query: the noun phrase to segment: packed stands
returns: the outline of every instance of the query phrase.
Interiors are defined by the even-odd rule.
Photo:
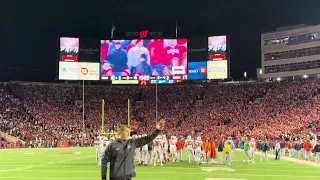
[[[261,137],[274,138],[283,137],[288,135],[301,138],[311,131],[315,134],[319,132],[320,116],[319,118],[320,101],[318,97],[320,92],[320,79],[311,79],[298,81],[266,83],[258,82],[254,83],[208,84],[193,86],[159,86],[157,90],[158,97],[157,110],[156,106],[156,86],[145,87],[125,86],[85,86],[85,120],[83,125],[82,96],[82,86],[76,85],[57,84],[13,83],[1,84],[0,99],[2,106],[0,106],[0,130],[27,141],[31,147],[57,147],[57,140],[70,140],[72,145],[81,146],[90,146],[98,135],[101,127],[101,100],[105,99],[105,121],[106,131],[115,131],[119,125],[127,122],[127,100],[131,99],[131,119],[141,123],[137,133],[141,134],[151,132],[154,128],[157,113],[158,120],[162,118],[166,120],[166,127],[165,132],[168,136],[172,135],[185,136],[190,134],[221,138],[225,138],[230,135],[240,138],[244,133],[248,136],[257,138]]]

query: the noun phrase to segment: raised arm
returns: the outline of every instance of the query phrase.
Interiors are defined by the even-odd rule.
[[[145,145],[151,142],[158,136],[161,131],[161,130],[158,129],[156,130],[151,134],[147,136],[136,139],[131,140],[133,141],[133,143],[137,146],[135,147],[140,147]]]
[[[153,141],[159,134],[164,127],[165,122],[164,120],[160,120],[156,125],[156,130],[151,134],[145,137],[140,138],[138,139],[134,139],[133,142],[136,146],[136,147],[140,147],[149,143]]]

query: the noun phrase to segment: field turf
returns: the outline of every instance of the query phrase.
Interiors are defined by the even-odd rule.
[[[320,167],[318,167],[282,160],[277,162],[271,158],[267,161],[260,162],[260,157],[256,154],[256,164],[244,164],[242,161],[242,153],[236,151],[236,159],[235,164],[230,166],[214,164],[207,165],[205,164],[200,165],[190,164],[185,161],[181,163],[168,163],[161,167],[160,166],[136,167],[137,177],[135,180],[272,180],[302,180],[300,179],[316,180],[320,180]],[[0,180],[100,180],[100,170],[95,161],[95,148],[70,148],[68,149],[24,149],[0,150]],[[186,151],[184,154],[186,161]]]

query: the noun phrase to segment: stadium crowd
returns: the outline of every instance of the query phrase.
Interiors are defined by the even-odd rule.
[[[105,86],[85,86],[85,108],[83,114],[82,103],[82,86],[62,84],[13,83],[1,84],[0,99],[2,106],[0,106],[0,130],[27,142],[28,146],[35,147],[56,147],[59,140],[70,140],[72,146],[92,146],[95,139],[99,134],[101,127],[101,100],[105,99],[105,132],[115,131],[119,125],[127,122],[127,100],[131,99],[130,120],[140,122],[140,127],[135,129],[138,134],[152,132],[156,119],[166,119],[166,127],[165,132],[167,136],[176,135],[174,136],[201,135],[206,137],[226,139],[230,135],[238,139],[244,135],[258,139],[263,138],[274,139],[288,137],[301,139],[311,133],[315,134],[319,132],[320,124],[319,110],[320,104],[319,96],[320,90],[320,79],[309,79],[300,81],[265,83],[260,82],[252,83],[214,84],[206,84],[194,86],[158,86],[156,95],[156,86],[145,87]]]

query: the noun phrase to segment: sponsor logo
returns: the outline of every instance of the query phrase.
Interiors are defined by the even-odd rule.
[[[137,32],[125,32],[125,36],[130,37],[138,37],[142,39],[148,37],[162,37],[163,35],[163,33],[161,32],[151,32],[147,30],[143,30],[145,31]]]
[[[189,72],[191,74],[197,74],[195,73],[206,74],[207,72],[207,68],[205,67],[201,67],[198,69],[190,69]]]
[[[72,62],[68,62],[60,61],[59,64],[60,69],[59,74],[59,79],[62,80],[99,80],[99,63],[92,63]]]
[[[145,80],[141,80],[140,83],[141,86],[146,86],[147,85],[147,81]]]
[[[89,48],[80,48],[79,51],[85,54],[95,54],[99,52],[99,49]]]
[[[211,68],[207,71],[210,73],[221,73],[226,72],[226,68],[224,67],[213,67],[215,68]]]
[[[81,74],[86,75],[88,74],[89,70],[86,68],[81,68]]]
[[[200,67],[200,74],[206,74],[207,72],[207,68],[205,67]]]
[[[141,38],[146,38],[148,35],[149,31],[148,30],[143,30],[145,31],[141,31],[139,34],[140,38],[143,39]]]
[[[189,48],[189,52],[206,52],[209,50],[206,48]]]
[[[173,76],[172,78],[177,80],[181,79],[181,76]]]

